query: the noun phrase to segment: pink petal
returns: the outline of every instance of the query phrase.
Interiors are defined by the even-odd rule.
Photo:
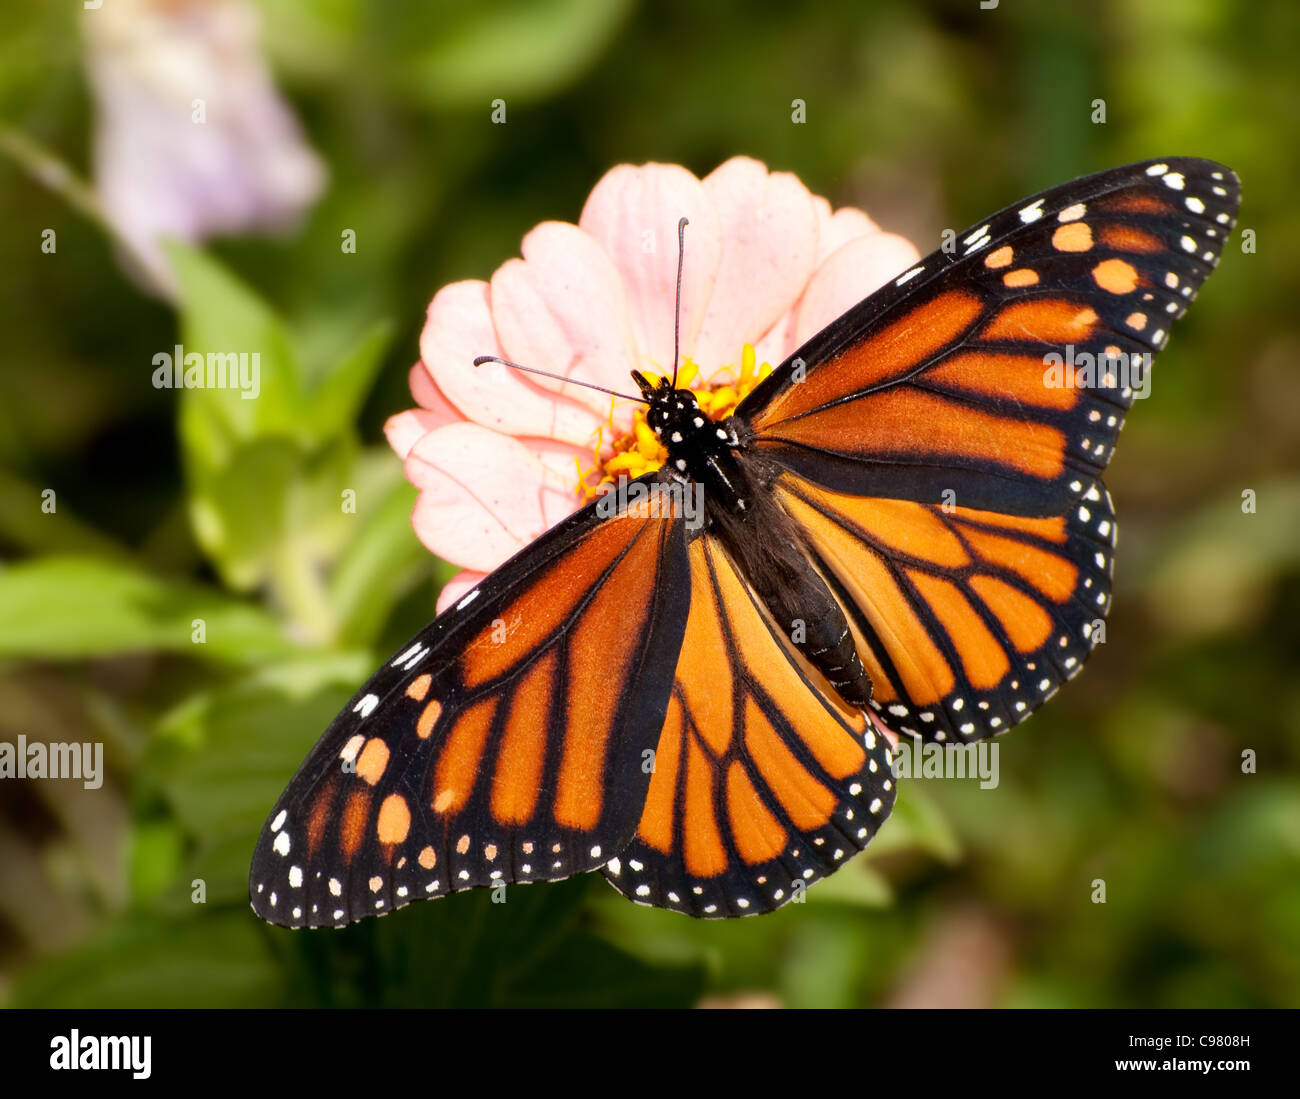
[[[756,361],[760,364],[766,362],[776,367],[786,359],[795,348],[798,303],[789,310],[755,343]]]
[[[892,749],[896,750],[899,742],[898,735],[887,729],[873,713],[866,711],[876,730],[882,734]],[[441,610],[441,600],[438,608]]]
[[[881,231],[878,225],[862,211],[854,207],[843,207],[833,212],[830,203],[819,195],[813,198],[817,216],[819,232],[817,266],[823,264],[828,257],[852,239]]]
[[[517,362],[595,384],[626,391],[631,385],[629,375],[639,362],[620,275],[598,242],[574,225],[548,221],[533,229],[522,241],[523,260],[510,260],[494,273],[490,289],[490,305],[497,334],[508,358]],[[609,415],[610,397],[594,391],[539,378],[529,379],[536,386],[558,392],[592,409],[603,419]]]
[[[920,255],[911,242],[896,234],[877,233],[854,239],[836,251],[815,273],[798,307],[795,342],[800,345],[887,282],[914,264]]]
[[[861,210],[851,207],[844,207],[832,212],[830,203],[822,196],[813,196],[812,201],[818,221],[818,240],[817,263],[818,274],[828,259],[848,243],[872,236],[884,236],[877,225]],[[755,345],[759,363],[766,361],[776,366],[793,354],[806,338],[820,329],[816,328],[806,335],[801,324],[802,299],[776,321]],[[865,293],[850,304],[855,304]]]
[[[449,579],[444,585],[437,599],[437,613],[441,614],[455,604],[477,586],[489,574],[472,570],[464,570]]]
[[[621,275],[642,367],[664,374],[672,368],[674,334],[674,306],[678,255],[677,228],[680,217],[688,218],[682,294],[681,355],[691,355],[704,318],[721,254],[721,230],[717,211],[700,181],[679,165],[649,164],[640,167],[620,165],[607,172],[590,193],[578,224],[599,241]]]
[[[416,363],[411,369],[408,376],[409,384],[413,397],[421,408],[434,412],[448,422],[464,419],[463,414],[445,396],[433,380],[425,364],[421,361]]]
[[[718,212],[722,234],[722,253],[714,287],[693,353],[706,375],[718,365],[738,363],[743,345],[757,341],[798,299],[813,271],[818,249],[818,222],[811,195],[796,177],[788,173],[769,173],[764,165],[750,158],[732,157],[702,181]]]
[[[437,428],[443,426],[448,422],[436,413],[422,408],[407,410],[389,417],[384,426],[384,431],[391,448],[404,460],[420,438]]]
[[[443,426],[421,437],[406,457],[406,476],[421,492],[411,521],[419,538],[434,554],[463,567],[489,571],[575,509],[577,473],[572,461],[578,450],[547,440],[521,441],[469,422]]]
[[[476,368],[471,360],[480,355],[504,356],[491,319],[488,284],[476,279],[443,286],[430,303],[427,322],[420,338],[421,356],[439,390],[470,420],[504,434],[548,436],[584,445],[598,428],[603,419],[582,406],[547,393],[528,383],[519,372],[493,363]]]

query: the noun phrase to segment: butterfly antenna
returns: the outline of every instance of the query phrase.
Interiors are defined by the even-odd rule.
[[[681,294],[684,260],[684,231],[689,222],[686,217],[681,217],[678,224],[679,254],[676,283],[674,337],[673,388],[676,389],[679,358],[681,310]]]
[[[473,358],[473,365],[477,367],[489,362],[496,363],[517,370],[546,377],[568,384],[580,386],[605,393],[622,399],[639,403],[649,403],[644,397],[628,395],[596,384],[565,377],[559,374],[525,366],[499,357],[486,355]]]

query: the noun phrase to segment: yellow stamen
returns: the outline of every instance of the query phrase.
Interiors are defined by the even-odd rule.
[[[621,477],[632,479],[660,468],[667,459],[667,452],[647,422],[645,405],[634,409],[632,429],[616,437],[608,449],[603,446],[604,427],[597,433],[593,467],[585,471],[575,455],[579,475],[577,491],[584,503],[599,495],[603,485],[612,484]],[[722,366],[707,379],[702,378],[698,365],[688,358],[682,362],[677,375],[678,388],[690,388],[704,414],[714,421],[724,420],[773,368],[767,363],[757,364],[754,346],[747,344],[743,347],[738,379],[733,365]],[[614,435],[614,402],[611,402],[609,426]],[[650,372],[643,372],[651,384],[657,384],[659,376]],[[723,379],[724,374],[736,380]]]

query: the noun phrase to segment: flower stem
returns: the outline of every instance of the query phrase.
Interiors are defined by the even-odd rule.
[[[0,152],[4,153],[39,183],[64,199],[89,220],[112,234],[112,227],[92,187],[72,170],[64,160],[32,138],[7,124],[0,123]]]
[[[79,175],[58,155],[28,135],[4,122],[0,122],[0,152],[6,155],[37,182],[65,200],[70,206],[112,238],[116,245],[128,253],[133,263],[143,271],[152,271],[153,265],[125,236],[118,232],[92,185]]]

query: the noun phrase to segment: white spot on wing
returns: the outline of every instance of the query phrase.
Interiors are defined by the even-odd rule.
[[[404,663],[420,650],[422,646],[420,642],[416,642],[407,650],[391,661],[390,666],[397,666]]]
[[[1019,211],[1019,215],[1021,222],[1027,224],[1037,220],[1043,216],[1042,204],[1044,200],[1040,198]]]

